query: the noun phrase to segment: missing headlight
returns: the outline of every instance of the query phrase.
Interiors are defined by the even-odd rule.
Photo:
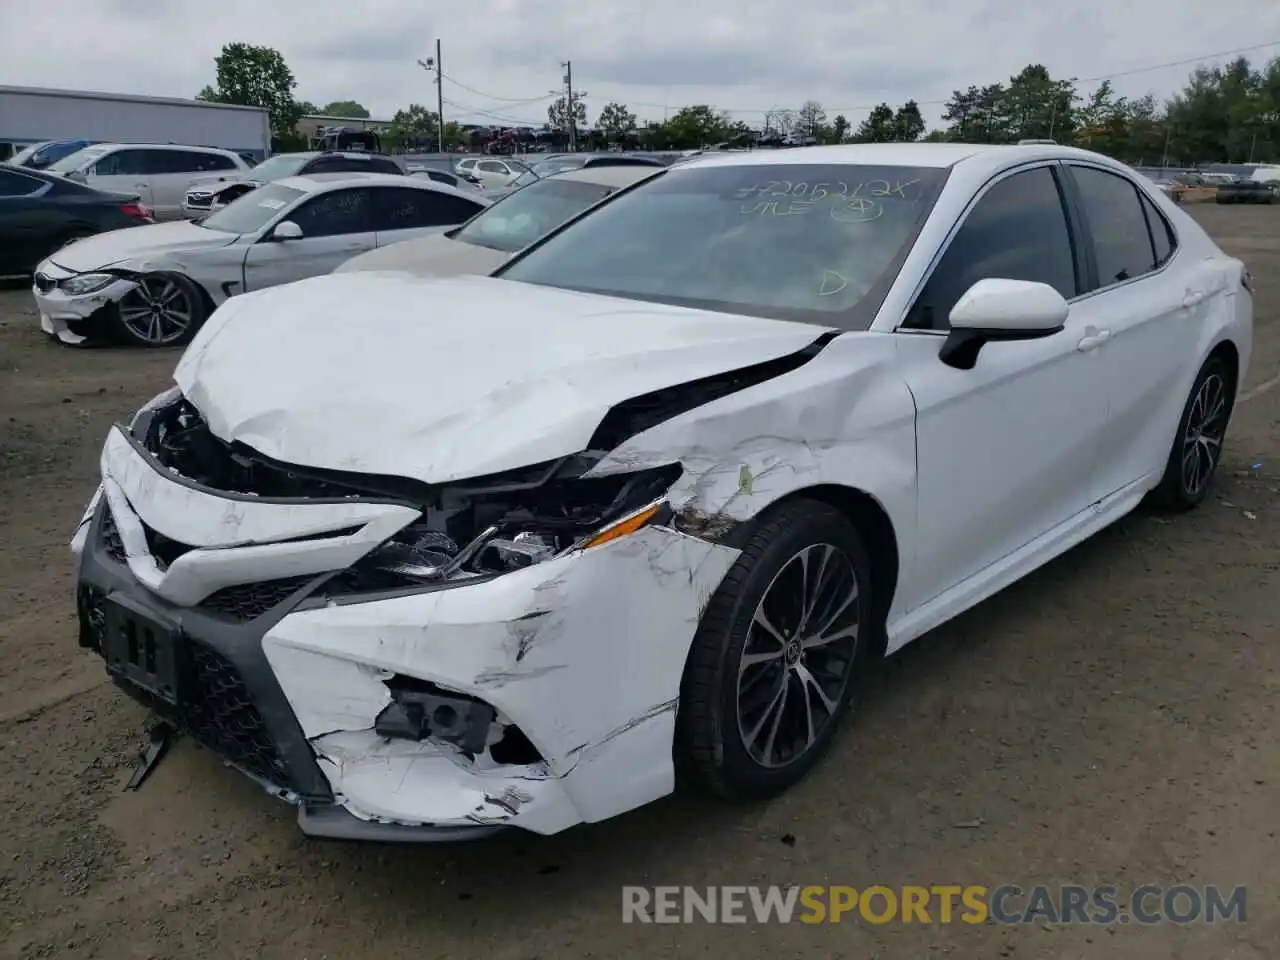
[[[583,543],[610,525],[635,519],[639,512],[659,501],[682,472],[678,464],[600,478],[555,478],[535,487],[476,492],[474,486],[443,487],[437,504],[424,510],[423,517],[390,538],[329,585],[329,593],[355,593],[390,590],[457,579],[497,575],[532,566]],[[654,510],[631,528],[669,517]]]

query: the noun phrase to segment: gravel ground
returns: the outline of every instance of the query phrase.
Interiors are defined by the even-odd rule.
[[[7,957],[194,958],[534,958],[671,956],[933,958],[1268,960],[1280,955],[1279,729],[1280,657],[1275,648],[1280,588],[1280,389],[1270,389],[1280,371],[1280,208],[1192,207],[1227,250],[1246,259],[1259,283],[1256,353],[1213,500],[1191,515],[1167,519],[1141,511],[886,663],[860,716],[809,782],[767,806],[731,807],[679,796],[617,820],[550,838],[516,836],[464,847],[391,848],[305,842],[286,808],[184,740],[137,794],[122,791],[143,736],[145,713],[106,684],[100,662],[75,646],[67,539],[94,484],[100,444],[108,425],[164,386],[176,354],[62,348],[40,336],[27,291],[0,291],[0,755],[6,767],[0,790],[0,954]],[[1247,923],[1184,926],[926,925],[622,925],[620,886],[627,884],[964,884],[1111,883],[1123,889],[1142,883],[1248,885]]]

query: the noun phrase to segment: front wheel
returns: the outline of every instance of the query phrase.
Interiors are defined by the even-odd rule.
[[[677,738],[678,759],[701,784],[724,797],[752,800],[777,795],[803,778],[827,749],[865,671],[874,636],[870,562],[858,530],[845,515],[825,503],[806,499],[793,501],[766,515],[711,600],[693,642],[682,683]]]
[[[1234,375],[1229,365],[1220,357],[1208,358],[1198,374],[1184,408],[1161,482],[1152,494],[1157,504],[1171,510],[1184,511],[1199,505],[1206,497],[1220,460],[1222,449],[1234,402]]]
[[[170,274],[152,274],[141,279],[136,288],[124,296],[118,303],[117,330],[126,342],[143,347],[160,347],[184,344],[192,338],[205,316],[205,303],[194,283],[184,276]]]

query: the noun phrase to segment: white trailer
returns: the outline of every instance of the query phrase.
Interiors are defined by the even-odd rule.
[[[0,85],[0,155],[6,155],[34,142],[63,139],[85,139],[104,142],[167,143],[218,147],[261,158],[270,154],[270,122],[266,109],[171,98]]]

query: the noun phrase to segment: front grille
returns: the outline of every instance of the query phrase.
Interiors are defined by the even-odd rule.
[[[37,272],[34,276],[34,282],[36,287],[40,292],[45,293],[52,291],[57,285],[57,281],[53,278],[41,272]]]
[[[207,611],[238,621],[246,621],[255,619],[286,600],[312,580],[312,576],[301,576],[221,588],[201,602],[200,606]]]
[[[287,768],[274,743],[245,683],[231,662],[203,644],[192,642],[191,649],[194,678],[192,699],[180,710],[182,726],[198,741],[236,766],[268,782],[282,786],[288,783]]]

